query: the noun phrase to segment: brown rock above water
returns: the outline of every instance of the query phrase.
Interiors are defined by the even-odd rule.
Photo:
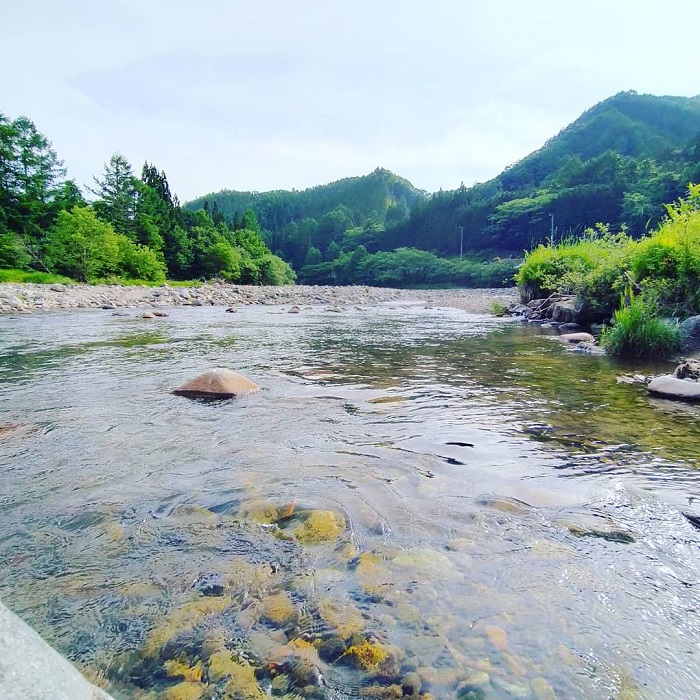
[[[196,377],[175,389],[172,393],[193,398],[218,398],[225,399],[242,397],[259,391],[259,387],[247,378],[231,370],[220,368],[215,368]]]

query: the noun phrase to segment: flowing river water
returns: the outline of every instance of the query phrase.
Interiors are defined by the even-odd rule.
[[[401,697],[430,693],[433,698],[700,698],[700,533],[682,513],[700,513],[700,407],[649,398],[643,387],[617,383],[620,373],[667,371],[668,367],[619,366],[609,359],[575,354],[537,328],[460,311],[402,304],[332,313],[315,306],[293,316],[278,307],[247,307],[228,315],[220,308],[175,308],[156,322],[93,311],[0,318],[0,598],[115,698]],[[262,386],[260,393],[237,401],[202,402],[172,395],[172,388],[216,365],[237,370]]]

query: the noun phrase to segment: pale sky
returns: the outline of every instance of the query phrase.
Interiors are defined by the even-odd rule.
[[[0,11],[0,111],[10,118],[26,114],[50,140],[78,185],[90,184],[114,151],[123,153],[139,173],[145,159],[166,171],[172,190],[184,201],[223,188],[243,190],[300,189],[386,167],[429,192],[487,180],[537,148],[592,105],[620,91],[689,96],[700,94],[700,3],[695,0],[469,0],[197,0],[82,0],[5,0]]]

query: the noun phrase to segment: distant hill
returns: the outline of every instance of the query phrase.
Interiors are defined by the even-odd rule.
[[[700,181],[700,98],[666,97],[622,92],[592,107],[537,150],[487,182],[427,196],[404,179],[384,169],[302,191],[238,192],[226,190],[201,197],[185,205],[186,210],[207,209],[214,218],[235,226],[247,210],[254,210],[268,246],[300,272],[306,267],[328,274],[329,264],[364,247],[363,255],[411,247],[445,257],[456,256],[463,250],[478,257],[518,255],[554,235],[555,239],[577,235],[599,222],[610,224],[615,231],[624,225],[635,236],[656,225],[665,213],[665,204],[684,196],[688,183]],[[307,273],[299,279],[311,279]]]
[[[444,255],[459,254],[459,226],[464,227],[464,249],[522,251],[549,237],[554,229],[557,236],[575,235],[598,222],[606,222],[616,228],[624,223],[633,234],[640,234],[648,227],[656,224],[665,212],[664,204],[684,195],[688,182],[700,178],[700,97],[662,97],[623,92],[595,105],[538,150],[507,169],[491,181],[469,188],[437,193],[428,201],[413,210],[410,219],[394,227],[377,243],[386,251],[401,246],[417,246]]]
[[[205,208],[216,218],[221,216],[230,224],[241,218],[248,209],[254,211],[269,246],[293,264],[298,269],[303,266],[312,247],[326,257],[330,246],[332,256],[343,241],[343,236],[346,230],[382,229],[393,226],[408,219],[411,210],[420,202],[427,201],[428,194],[417,189],[407,180],[385,169],[379,168],[368,175],[348,178],[301,191],[244,192],[224,190],[200,197],[184,205],[185,209],[193,211]]]

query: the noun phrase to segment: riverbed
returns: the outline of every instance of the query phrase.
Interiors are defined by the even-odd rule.
[[[648,398],[643,387],[616,382],[621,373],[662,373],[668,366],[623,366],[607,358],[576,355],[541,329],[427,301],[400,298],[339,308],[313,303],[290,315],[288,305],[241,305],[233,315],[218,307],[167,306],[168,316],[144,322],[139,308],[117,317],[112,310],[16,314],[0,318],[0,466],[2,470],[0,598],[114,697],[398,697],[430,693],[433,698],[693,698],[700,686],[700,534],[682,513],[700,513],[700,412],[697,407]],[[199,402],[170,394],[173,388],[208,368],[234,368],[260,385],[261,392],[234,402]]]

